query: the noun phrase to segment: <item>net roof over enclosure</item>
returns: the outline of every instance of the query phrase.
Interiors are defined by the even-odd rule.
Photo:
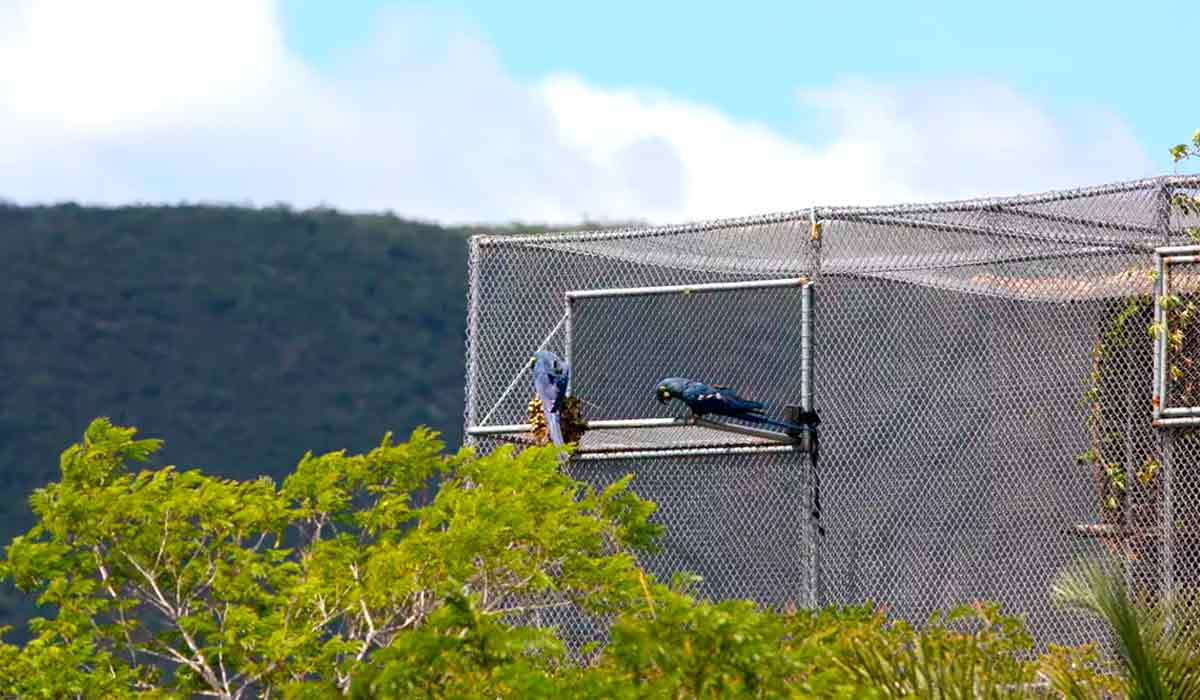
[[[1131,283],[1120,278],[1130,264],[1162,244],[1169,228],[1179,238],[1184,218],[1168,206],[1168,192],[1197,187],[1197,177],[1177,176],[1033,195],[924,204],[871,207],[817,207],[770,215],[652,228],[477,238],[483,247],[516,245],[699,273],[746,277],[812,273],[817,253],[807,243],[812,212],[824,223],[820,270],[833,274],[859,274],[1019,298],[1063,298],[1062,289],[1031,287],[1025,290],[987,272],[998,267],[1053,279],[1071,275],[1041,261],[1075,257],[1099,257],[1114,277],[1074,290],[1070,298],[1123,295]],[[1086,263],[1076,267],[1094,271],[1098,266]],[[961,268],[983,268],[956,273]]]
[[[767,604],[879,601],[895,614],[918,622],[931,611],[978,598],[994,599],[1027,618],[1039,641],[1069,642],[1096,637],[1088,619],[1053,605],[1048,591],[1053,576],[1078,558],[1113,552],[1123,557],[1131,582],[1145,588],[1200,584],[1200,536],[1200,485],[1200,446],[1190,431],[1162,431],[1151,427],[1152,344],[1148,328],[1156,247],[1190,243],[1185,230],[1200,223],[1171,205],[1173,196],[1200,191],[1200,177],[1173,176],[1045,194],[930,204],[877,207],[814,207],[781,214],[646,229],[476,237],[471,242],[467,406],[467,431],[481,447],[528,438],[521,430],[500,430],[526,423],[529,354],[542,347],[568,357],[573,365],[572,389],[589,421],[654,421],[686,413],[654,401],[653,388],[663,376],[684,376],[727,385],[768,404],[775,418],[801,395],[803,315],[799,283],[688,294],[681,287],[786,279],[812,284],[812,377],[821,424],[818,457],[768,440],[689,425],[588,431],[568,468],[576,477],[599,485],[632,470],[635,490],[656,501],[668,534],[663,551],[646,562],[661,578],[685,568],[705,576],[703,593],[748,596]],[[1171,284],[1194,294],[1200,273],[1180,268]],[[1125,491],[1113,492],[1112,465],[1131,477]],[[624,295],[613,290],[664,287],[674,292]],[[1165,537],[1162,522],[1175,522],[1179,532]],[[820,519],[810,515],[819,492]]]

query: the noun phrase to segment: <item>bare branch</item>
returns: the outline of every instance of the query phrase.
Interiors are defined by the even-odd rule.
[[[180,632],[200,667],[199,672],[213,688],[220,689],[221,687],[215,673],[204,657],[194,639],[184,626],[179,622],[180,618],[177,608],[172,608],[159,587],[155,578],[130,555],[122,551],[121,553],[150,584],[169,619]]]
[[[155,559],[155,563],[153,567],[153,571],[157,572],[162,560],[162,557],[164,553],[169,533],[169,522],[170,512],[169,508],[165,510],[164,517],[163,531],[159,549]]]
[[[504,608],[488,611],[493,614],[500,615],[515,613],[522,613],[561,608],[569,606],[573,604],[569,599],[563,601],[546,604],[519,606],[508,608]]]
[[[368,626],[368,632],[363,640],[361,648],[354,661],[362,661],[376,635],[376,629],[371,615],[364,600],[360,598],[360,606],[365,620]]]
[[[156,578],[131,556],[123,551],[120,552],[150,585],[162,609],[173,621],[176,616],[176,612],[162,592],[158,585]]]
[[[218,664],[221,674],[223,689],[228,696],[230,694],[229,683],[229,679],[223,659],[223,652],[218,651]]]
[[[215,673],[204,657],[193,637],[184,627],[176,621],[176,628],[180,631],[181,635],[195,656],[197,662],[202,666],[202,674],[211,687],[221,689],[221,686],[217,678]]]
[[[264,532],[260,536],[257,542],[250,548],[253,552],[257,553],[265,541],[269,534]]]
[[[112,585],[99,545],[94,545],[93,550],[101,580],[110,596],[117,604],[117,609],[130,658],[130,662],[134,667],[138,664],[134,645],[129,630],[129,624],[125,616],[124,609],[119,603],[119,597]]]
[[[176,663],[183,664],[198,674],[203,675],[203,670],[196,661],[185,656],[172,647],[162,644],[165,653],[145,646],[139,647],[139,651],[145,655]]]
[[[259,682],[260,680],[279,668],[279,662],[273,661],[257,674],[248,675],[244,672],[239,672],[229,679],[229,684],[235,684],[240,680],[244,678],[246,679],[240,688],[234,693],[233,698],[240,698],[252,685]],[[271,691],[271,687],[267,685],[264,697],[269,697]]]

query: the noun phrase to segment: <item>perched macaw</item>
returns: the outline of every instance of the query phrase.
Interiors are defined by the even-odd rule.
[[[543,350],[535,353],[531,359],[534,390],[541,402],[549,434],[555,444],[562,445],[563,441],[560,423],[560,416],[570,377],[570,369],[568,363],[552,352]]]
[[[665,403],[674,398],[679,399],[688,406],[695,415],[702,416],[708,414],[720,415],[776,427],[790,433],[804,430],[801,426],[792,423],[772,420],[763,415],[765,404],[740,397],[732,387],[713,386],[694,380],[683,378],[666,378],[659,382],[656,392],[656,398],[661,403]]]

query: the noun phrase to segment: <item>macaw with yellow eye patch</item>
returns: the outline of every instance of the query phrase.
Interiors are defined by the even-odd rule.
[[[534,389],[542,405],[548,431],[553,442],[558,445],[564,444],[559,420],[570,377],[570,369],[568,364],[553,352],[543,350],[534,353],[530,360],[532,371]]]
[[[725,416],[776,427],[790,433],[803,430],[801,426],[792,423],[772,420],[764,415],[765,404],[740,397],[733,388],[720,386],[711,386],[698,381],[684,378],[667,378],[660,381],[656,390],[656,398],[662,404],[674,399],[679,399],[691,409],[692,413],[698,416],[712,414]]]

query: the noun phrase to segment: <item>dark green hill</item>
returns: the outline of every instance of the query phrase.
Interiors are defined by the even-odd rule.
[[[305,450],[369,450],[390,430],[403,437],[418,424],[441,431],[449,446],[460,444],[463,398],[467,235],[486,229],[449,229],[383,215],[348,215],[329,210],[254,209],[202,206],[94,208],[74,205],[19,207],[0,205],[0,544],[32,525],[27,499],[33,489],[58,477],[58,454],[79,438],[92,417],[103,415],[140,428],[144,436],[165,438],[163,462],[238,478],[288,473]],[[15,622],[28,613],[25,604],[0,591],[0,624]],[[492,232],[529,232],[543,228],[513,225]]]
[[[0,207],[0,541],[6,543],[33,523],[26,499],[34,488],[58,477],[58,454],[79,437],[91,418],[101,414],[165,440],[164,461],[240,478],[287,473],[305,450],[368,450],[389,430],[404,435],[419,423],[439,429],[452,446],[460,442],[463,395],[466,256],[466,232],[379,216],[350,216],[323,210],[301,212],[207,207],[136,207],[101,209],[65,205],[33,208]],[[30,612],[29,602],[0,592],[0,624],[18,623]]]
[[[190,206],[101,209],[66,206],[0,209],[0,536],[4,541],[30,524],[25,499],[33,488],[58,476],[57,456],[97,414],[166,439],[165,460],[238,477],[286,472],[305,450],[368,449],[388,430],[405,433],[418,424],[431,425],[455,445],[461,436],[466,263],[466,233],[384,216],[349,216],[330,211],[255,210]]]

